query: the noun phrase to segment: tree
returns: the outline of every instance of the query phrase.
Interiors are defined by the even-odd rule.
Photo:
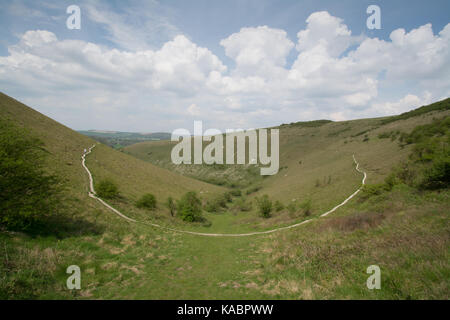
[[[156,208],[156,199],[154,195],[149,193],[148,193],[146,194],[145,194],[137,201],[136,206],[139,208],[149,209],[152,210]]]
[[[31,132],[19,127],[8,120],[0,119],[0,223],[8,229],[26,231],[35,227],[44,222],[50,215],[54,214],[60,201],[61,186],[57,177],[45,171],[45,157],[48,153],[43,147],[43,142],[32,136]]]
[[[201,200],[197,196],[196,192],[191,191],[184,194],[182,198],[177,202],[177,212],[179,216],[180,216],[182,220],[190,222],[199,221],[202,219],[201,212]]]
[[[95,188],[97,195],[101,198],[108,199],[112,199],[118,197],[119,193],[118,188],[114,181],[108,178],[102,180],[97,184]]]

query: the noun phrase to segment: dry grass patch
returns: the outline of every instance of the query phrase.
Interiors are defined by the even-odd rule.
[[[319,230],[326,230],[330,229],[345,232],[349,232],[354,231],[358,229],[365,230],[379,226],[386,217],[386,214],[382,213],[372,212],[363,212],[348,216],[332,218],[326,220],[319,226]]]

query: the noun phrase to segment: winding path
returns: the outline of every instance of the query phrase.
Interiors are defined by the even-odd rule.
[[[318,218],[313,218],[291,225],[270,230],[257,232],[245,233],[231,234],[209,233],[204,233],[182,230],[175,229],[148,222],[140,222],[134,219],[128,217],[110,205],[100,198],[96,196],[92,175],[85,163],[86,155],[90,154],[92,150],[96,145],[94,144],[89,150],[82,155],[82,165],[88,173],[89,179],[89,197],[97,200],[109,209],[127,221],[132,222],[140,223],[163,229],[170,231],[187,234],[212,237],[240,237],[258,235],[268,234],[283,230],[294,228],[307,223]],[[330,210],[320,215],[319,218],[324,217],[335,211],[340,207],[344,205],[351,199],[359,193],[365,184],[367,174],[359,168],[359,164],[356,160],[353,154],[353,159],[356,165],[356,170],[364,175],[363,177],[361,185],[357,190],[342,202]]]

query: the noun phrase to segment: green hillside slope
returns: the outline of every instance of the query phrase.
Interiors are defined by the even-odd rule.
[[[109,203],[140,222],[134,223],[122,219],[87,195],[89,179],[81,165],[82,150],[92,145],[94,141],[67,128],[5,95],[0,94],[0,116],[28,129],[43,141],[49,153],[47,167],[65,180],[64,203],[57,214],[68,216],[47,233],[28,234],[0,228],[0,299],[328,299],[448,299],[450,283],[449,191],[445,183],[436,189],[422,189],[410,181],[414,172],[422,173],[422,166],[430,166],[437,160],[448,164],[448,122],[441,120],[449,117],[448,98],[438,109],[390,121],[386,118],[327,123],[285,125],[281,127],[280,173],[264,179],[246,167],[233,168],[237,185],[233,188],[209,184],[153,165],[151,155],[160,154],[158,165],[167,166],[166,151],[170,151],[170,146],[158,141],[159,150],[153,149],[153,145],[142,144],[127,148],[129,153],[136,147],[142,154],[135,157],[99,144],[88,157],[86,162],[96,181],[109,177],[117,183],[121,196]],[[163,203],[168,195],[178,200],[185,191],[195,190],[205,204],[228,190],[242,190],[242,196],[234,196],[223,210],[203,214],[211,224],[189,224],[172,217]],[[182,233],[154,227],[142,222],[155,222],[178,229],[209,232],[232,233],[265,230],[308,219],[313,219],[308,224],[271,234],[246,237],[208,237]],[[361,168],[367,172],[369,187],[331,215],[317,219],[319,214],[340,202],[361,185],[361,174],[354,170],[352,153],[356,156]],[[253,198],[267,193],[272,200],[279,200],[286,206],[295,201],[295,210],[273,210],[271,219],[260,217]],[[381,268],[382,290],[370,290],[366,287],[367,267],[375,264]],[[81,270],[82,284],[80,290],[68,290],[66,268],[76,264]],[[199,167],[188,174],[204,179],[227,177],[222,172],[227,168]],[[401,160],[407,160],[413,152],[421,155],[420,161],[414,160],[386,184],[382,181]],[[158,207],[154,210],[137,209],[134,204],[146,192],[154,193]],[[311,199],[311,213],[308,217],[300,204],[306,199]],[[444,181],[445,175],[438,176],[435,171],[425,172]],[[251,210],[243,210],[242,200],[252,205]],[[244,185],[238,185],[245,175],[252,179]],[[150,153],[148,162],[135,158]],[[418,126],[431,123],[431,128]],[[247,191],[260,189],[246,196]],[[407,136],[415,129],[414,137]],[[433,145],[428,151],[422,148]],[[411,140],[407,145],[402,139]]]
[[[83,150],[97,142],[68,128],[11,98],[0,93],[0,117],[11,120],[21,126],[31,130],[31,133],[44,142],[45,149],[49,151],[48,164],[49,169],[65,180],[68,191],[66,195],[82,212],[87,209],[86,202],[90,202],[99,207],[96,203],[87,197],[88,185],[86,173],[81,165],[81,157]],[[220,192],[221,188],[175,174],[114,150],[100,143],[87,162],[92,168],[95,181],[105,178],[109,178],[119,184],[119,190],[126,202],[118,202],[117,206],[122,204],[126,207],[133,208],[132,203],[145,193],[153,193],[162,202],[169,196],[177,198],[184,192],[191,191],[215,193]]]
[[[375,119],[367,119],[339,122],[323,121],[301,122],[280,126],[280,169],[277,175],[262,178],[259,174],[259,168],[254,165],[175,165],[171,163],[170,154],[175,142],[168,141],[144,142],[128,146],[123,150],[128,154],[175,172],[235,189],[241,189],[245,193],[256,190],[249,195],[250,199],[267,193],[273,200],[278,200],[285,206],[294,204],[297,208],[295,213],[285,210],[274,213],[270,219],[258,218],[254,211],[250,214],[242,213],[237,218],[231,215],[228,220],[224,215],[220,216],[220,221],[223,225],[232,224],[228,229],[235,229],[243,225],[265,228],[277,225],[284,225],[300,221],[305,218],[298,212],[299,205],[306,200],[311,200],[312,215],[317,216],[333,207],[342,201],[358,187],[361,181],[361,175],[355,170],[352,156],[353,154],[368,174],[370,183],[377,183],[383,180],[400,161],[407,159],[413,146],[399,144],[398,139],[383,138],[383,134],[394,133],[398,136],[402,133],[408,133],[417,125],[429,123],[435,119],[450,116],[450,98],[437,103],[400,116]],[[208,144],[204,141],[204,147]]]

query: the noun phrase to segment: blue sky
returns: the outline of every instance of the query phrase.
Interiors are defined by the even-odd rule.
[[[245,0],[222,1],[209,0],[119,1],[0,1],[0,90],[75,129],[103,129],[137,131],[171,131],[178,127],[192,127],[192,120],[205,120],[207,127],[228,128],[268,126],[286,122],[324,118],[339,120],[399,113],[448,96],[450,81],[448,73],[449,57],[450,1],[293,1]],[[381,30],[369,30],[366,26],[366,7],[376,3],[381,9]],[[66,8],[74,3],[81,8],[81,30],[66,29]]]

